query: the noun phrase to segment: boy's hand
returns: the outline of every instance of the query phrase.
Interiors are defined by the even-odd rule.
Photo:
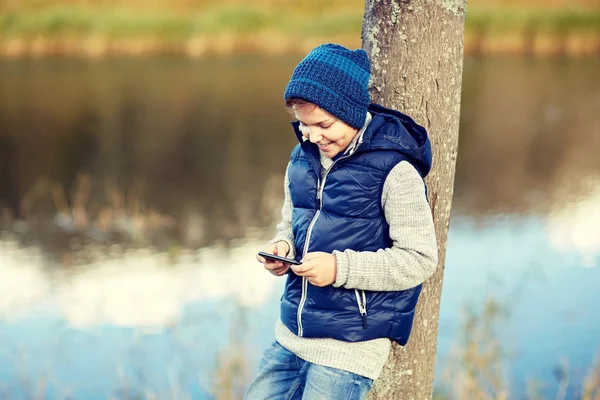
[[[333,254],[322,252],[312,252],[306,254],[302,260],[302,265],[292,265],[291,267],[293,272],[297,275],[306,277],[311,284],[321,287],[329,285],[335,282],[337,271],[337,265],[336,258]]]
[[[289,271],[290,264],[279,261],[269,260],[257,254],[257,260],[264,265],[264,268],[268,270],[272,275],[280,276],[285,274]],[[284,241],[279,241],[269,245],[262,251],[272,254],[287,257],[290,250],[289,245]]]

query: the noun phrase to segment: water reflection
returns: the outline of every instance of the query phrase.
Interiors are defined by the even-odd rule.
[[[598,60],[562,61],[510,59],[495,59],[466,62],[465,70],[460,139],[460,153],[458,161],[454,213],[476,217],[502,213],[543,214],[567,207],[589,196],[592,188],[582,184],[589,176],[592,180],[600,174],[600,159],[596,156],[600,143],[600,82],[596,79],[588,79],[600,65]]]
[[[153,253],[148,248],[111,255],[97,254],[95,261],[75,270],[46,268],[41,251],[34,249],[20,249],[15,242],[0,242],[0,317],[21,318],[39,307],[58,312],[73,327],[82,328],[98,325],[111,325],[123,327],[163,328],[178,323],[185,305],[200,302],[211,302],[227,299],[243,307],[258,307],[266,303],[279,280],[269,274],[259,273],[254,256],[257,250],[264,243],[255,241],[241,244],[230,250],[223,248],[206,248],[199,251],[180,254],[175,261],[166,253]]]
[[[204,399],[213,394],[235,392],[231,398],[238,398],[240,389],[246,385],[251,374],[249,366],[254,364],[259,355],[255,347],[264,348],[270,339],[266,333],[272,331],[276,309],[263,310],[264,305],[276,305],[283,281],[258,269],[254,257],[255,251],[263,242],[236,243],[233,249],[213,247],[181,254],[174,260],[169,255],[140,250],[98,256],[94,262],[74,269],[48,268],[40,250],[20,248],[16,242],[0,242],[0,339],[3,344],[0,354],[0,384],[0,398],[14,399],[37,398],[118,399],[147,398]],[[228,376],[233,371],[239,371],[235,377]]]
[[[152,398],[167,398],[173,390],[195,399],[235,397],[271,339],[282,281],[263,272],[254,260],[254,253],[270,236],[281,211],[283,172],[295,139],[288,126],[289,117],[281,107],[281,93],[297,58],[242,57],[193,61],[178,58],[146,60],[113,59],[94,62],[67,60],[0,61],[0,72],[0,320],[0,398],[29,398],[42,380],[46,398]],[[600,259],[600,159],[596,158],[600,140],[600,60],[497,59],[466,60],[458,166],[441,314],[439,346],[442,359],[460,327],[458,315],[465,304],[517,287],[525,286],[507,333],[521,356],[511,361],[517,393],[524,387],[523,378],[530,373],[552,382],[551,367],[565,354],[583,369],[600,343],[600,325],[594,316],[600,267]],[[574,327],[568,334],[577,344],[561,346],[563,330],[555,329],[557,312]],[[556,292],[571,299],[556,306]]]
[[[581,181],[580,190],[587,195],[578,201],[571,203],[566,206],[552,211],[548,217],[548,230],[551,242],[555,248],[562,252],[576,252],[582,255],[582,266],[589,267],[596,265],[595,259],[600,253],[600,177],[588,178]]]
[[[289,117],[281,108],[281,91],[296,59],[247,57],[194,62],[182,59],[138,60],[108,60],[92,63],[71,60],[9,61],[1,62],[3,95],[0,99],[0,205],[4,211],[3,226],[23,234],[21,239],[67,251],[75,235],[93,242],[135,242],[167,249],[173,246],[199,248],[221,240],[226,242],[272,226],[277,217],[282,194],[280,181],[294,139],[287,124]],[[600,65],[598,60],[556,60],[488,59],[466,61],[454,215],[478,219],[507,214],[547,214],[567,208],[592,194],[593,186],[582,183],[599,175],[600,159],[595,156],[600,143],[600,82],[594,78]],[[53,243],[46,243],[54,233]]]
[[[280,200],[283,171],[294,138],[289,133],[288,118],[280,105],[280,91],[277,85],[288,71],[280,65],[286,60],[244,59],[195,63],[183,60],[162,60],[154,62],[115,60],[92,64],[60,60],[43,62],[2,62],[4,95],[0,101],[2,157],[0,202],[16,217],[27,221],[19,228],[31,234],[58,227],[61,232],[70,232],[82,227],[113,231],[126,234],[122,240],[136,236],[164,249],[174,244],[200,248],[221,239],[225,241],[246,236],[250,230],[268,225],[274,218],[275,203]],[[141,232],[140,225],[152,225]],[[35,237],[32,241],[39,242],[46,239]]]

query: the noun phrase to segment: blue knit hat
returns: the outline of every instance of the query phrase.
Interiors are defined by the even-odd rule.
[[[358,129],[363,127],[370,100],[368,86],[370,75],[370,62],[366,52],[361,49],[351,50],[337,44],[324,44],[312,50],[296,67],[284,93],[284,99],[299,98],[315,104],[349,125]]]

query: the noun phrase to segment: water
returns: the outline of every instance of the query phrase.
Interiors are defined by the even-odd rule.
[[[0,230],[0,398],[97,399],[116,398],[225,398],[227,393],[238,394],[254,372],[262,352],[272,340],[282,280],[263,272],[253,256],[273,232],[282,199],[282,176],[295,139],[288,125],[290,118],[281,105],[281,94],[298,57],[246,57],[192,61],[177,58],[88,61],[52,59],[0,62]],[[556,391],[556,367],[568,360],[571,385],[567,398],[576,398],[579,386],[600,347],[600,319],[595,308],[600,302],[600,160],[597,156],[600,140],[600,60],[491,59],[466,61],[459,155],[441,309],[437,384],[442,387],[447,369],[453,370],[452,349],[462,343],[465,306],[476,308],[489,299],[496,299],[507,313],[497,321],[495,336],[502,343],[513,398],[523,398],[528,380],[543,381],[543,393],[554,398]]]

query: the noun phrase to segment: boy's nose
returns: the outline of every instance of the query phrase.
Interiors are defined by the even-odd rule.
[[[311,129],[309,133],[309,138],[312,143],[316,143],[320,141],[322,139],[322,135],[316,130],[315,129]]]

